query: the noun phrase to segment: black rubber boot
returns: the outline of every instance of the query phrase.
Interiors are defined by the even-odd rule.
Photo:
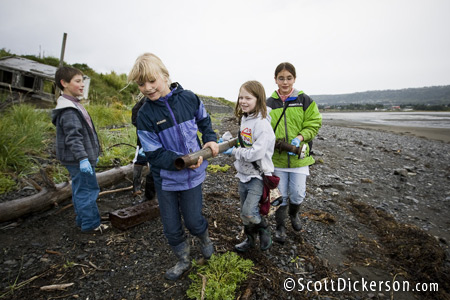
[[[183,273],[190,269],[191,264],[190,259],[190,247],[188,242],[186,241],[185,241],[180,244],[172,248],[174,252],[178,259],[178,261],[175,266],[166,271],[165,276],[165,278],[169,280],[174,280],[172,281],[179,279]]]
[[[279,243],[285,243],[286,237],[286,221],[288,209],[288,208],[287,204],[286,206],[280,206],[275,213],[276,227],[275,233],[274,240],[275,241]]]
[[[257,225],[253,224],[249,224],[251,225],[245,225],[244,227],[244,231],[247,236],[247,237],[244,241],[239,244],[235,245],[235,249],[240,252],[245,252],[252,248],[254,248],[255,244],[256,236],[257,238],[258,229]]]
[[[295,205],[291,203],[289,205],[289,214],[292,226],[295,231],[300,231],[302,228],[300,220],[298,216],[298,213],[300,209],[300,205]]]
[[[214,247],[212,242],[210,238],[209,237],[208,228],[202,235],[198,236],[200,240],[201,249],[202,255],[205,257],[203,258],[209,259],[212,255],[214,252]]]
[[[268,227],[268,224],[265,218],[261,218],[261,221],[258,225],[258,230],[260,242],[260,249],[263,251],[267,250],[271,247],[272,243],[272,240],[270,230]]]
[[[137,197],[136,196],[141,194],[141,177],[143,166],[144,165],[134,164],[133,171],[133,197]]]
[[[156,192],[155,190],[155,186],[152,174],[150,172],[146,175],[145,190],[145,198],[148,200],[152,200],[155,196]]]

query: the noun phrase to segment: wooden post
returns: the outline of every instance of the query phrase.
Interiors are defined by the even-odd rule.
[[[59,67],[62,67],[63,65],[65,50],[66,43],[67,37],[67,33],[64,33],[63,38],[60,57]],[[58,98],[60,94],[60,90],[58,86],[55,81],[55,103]]]

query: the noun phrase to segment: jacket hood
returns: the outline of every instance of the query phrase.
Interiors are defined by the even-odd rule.
[[[52,111],[51,115],[52,123],[55,124],[56,124],[56,119],[60,112],[64,109],[69,108],[78,109],[75,104],[71,101],[61,96],[57,99],[57,104],[55,108]]]

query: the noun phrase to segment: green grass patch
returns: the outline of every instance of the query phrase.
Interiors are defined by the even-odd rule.
[[[216,173],[220,171],[221,172],[226,173],[230,167],[229,165],[225,164],[224,166],[209,164],[207,168],[207,171],[211,173]]]

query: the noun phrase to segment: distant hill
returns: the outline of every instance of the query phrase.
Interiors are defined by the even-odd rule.
[[[450,85],[444,86],[437,86],[417,88],[411,88],[396,90],[385,90],[360,92],[348,94],[328,95],[310,95],[320,106],[327,105],[337,105],[360,104],[382,104],[386,106],[411,105],[419,104],[440,105],[450,105]]]

